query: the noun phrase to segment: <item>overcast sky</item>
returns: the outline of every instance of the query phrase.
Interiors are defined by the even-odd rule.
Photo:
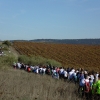
[[[100,38],[100,0],[0,0],[0,40],[10,40],[21,39],[25,40],[40,39],[77,39],[96,38]]]

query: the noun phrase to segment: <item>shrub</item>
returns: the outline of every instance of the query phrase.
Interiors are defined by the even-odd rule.
[[[7,51],[10,49],[7,47],[2,47],[3,52],[4,50]]]
[[[52,66],[56,66],[61,67],[62,66],[61,63],[56,61],[52,59],[48,59],[46,63],[52,65]]]
[[[18,60],[13,56],[0,56],[0,68],[2,68],[6,66],[11,66],[13,63],[14,62]]]
[[[11,46],[11,42],[7,40],[2,43],[3,44],[4,44],[8,46],[8,47]]]
[[[29,61],[29,57],[24,55],[21,55],[18,57],[18,61],[21,62],[22,62],[26,64],[27,63],[28,65]]]
[[[47,59],[43,57],[39,56],[33,56],[29,57],[24,55],[22,55],[18,57],[18,61],[21,62],[25,63],[25,64],[38,65],[49,65],[47,64],[54,66],[61,66],[61,63],[58,62],[52,59]]]

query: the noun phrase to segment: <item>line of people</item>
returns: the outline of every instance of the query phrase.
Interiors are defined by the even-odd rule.
[[[86,99],[87,100],[99,100],[100,98],[100,74],[97,72],[92,71],[90,72],[81,68],[78,69],[70,68],[57,67],[49,65],[45,66],[39,65],[34,66],[18,62],[19,63],[15,63],[14,61],[13,67],[15,68],[22,69],[28,72],[32,72],[38,74],[44,75],[45,74],[50,75],[54,78],[60,79],[64,79],[64,81],[68,81],[66,80],[74,82],[76,85],[77,86],[78,84],[78,90],[77,90],[80,95],[81,93],[82,98],[85,97]]]

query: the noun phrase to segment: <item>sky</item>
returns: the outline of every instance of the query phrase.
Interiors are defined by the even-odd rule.
[[[24,40],[43,39],[83,39],[100,38],[100,0],[0,0],[0,40]]]

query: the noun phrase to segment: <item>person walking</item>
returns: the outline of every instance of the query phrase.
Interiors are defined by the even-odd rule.
[[[95,90],[96,96],[96,100],[100,100],[100,73],[98,76],[98,79],[95,84]]]

